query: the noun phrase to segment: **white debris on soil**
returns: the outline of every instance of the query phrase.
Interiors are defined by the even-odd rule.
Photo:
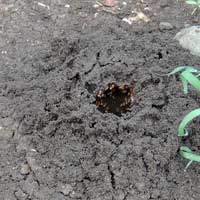
[[[159,28],[161,31],[166,30],[172,30],[173,29],[173,25],[168,22],[160,22],[159,27]]]
[[[1,51],[1,54],[7,54],[7,51],[3,51],[5,50]]]
[[[138,12],[136,17],[134,17],[130,18],[134,21],[141,21],[146,22],[146,23],[150,21],[150,17],[149,19],[144,13],[140,12]]]
[[[124,18],[121,20],[129,24],[130,26],[132,23],[132,21],[128,18]]]
[[[98,13],[95,13],[94,16],[95,19],[98,15]]]
[[[71,5],[67,4],[63,7],[68,8],[70,8],[70,6]]]
[[[38,152],[34,149],[30,149],[30,151],[34,152]]]
[[[47,8],[49,11],[50,7],[49,6],[40,2],[37,2],[38,5],[42,7]]]
[[[153,10],[147,6],[147,7],[144,8],[144,10],[149,11]]]
[[[188,49],[192,55],[200,56],[200,26],[192,26],[183,29],[179,32],[176,34],[175,39],[179,41],[179,43],[184,49]]]
[[[129,24],[130,25],[134,22],[145,22],[146,23],[150,21],[150,17],[149,19],[145,14],[141,12],[137,12],[137,15],[133,17],[132,16],[127,18],[124,18],[121,20]]]
[[[95,8],[99,8],[101,6],[98,4],[94,4],[93,7]]]

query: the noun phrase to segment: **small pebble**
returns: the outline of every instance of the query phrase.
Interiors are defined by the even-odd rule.
[[[21,189],[17,189],[14,193],[14,194],[16,197],[16,199],[25,199],[29,197],[27,197],[28,195],[24,193]]]
[[[70,194],[73,190],[72,186],[69,184],[64,184],[66,185],[61,185],[60,189],[58,190],[66,196]]]
[[[95,13],[94,15],[95,19],[98,15],[98,13]]]
[[[168,22],[162,22],[159,24],[159,28],[162,32],[162,30],[172,30],[173,29],[173,25]]]
[[[169,7],[169,5],[170,5],[168,1],[160,1],[160,7],[163,8]]]
[[[101,6],[98,4],[94,4],[93,7],[95,8],[99,8]]]
[[[20,173],[23,175],[28,175],[30,172],[30,168],[27,164],[23,164],[21,167]]]
[[[132,23],[132,21],[127,18],[123,18],[122,21],[128,23],[130,26]]]
[[[69,4],[65,4],[64,8],[65,7],[66,8],[70,8],[70,5]]]

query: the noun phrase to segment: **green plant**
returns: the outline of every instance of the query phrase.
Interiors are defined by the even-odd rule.
[[[186,3],[191,5],[195,5],[197,7],[193,10],[192,15],[193,15],[197,9],[198,8],[200,8],[200,0],[186,0]]]
[[[167,75],[173,75],[177,73],[179,73],[179,76],[182,82],[184,95],[188,93],[188,83],[189,83],[196,89],[200,91],[200,81],[198,78],[200,75],[200,71],[190,66],[182,66],[176,68],[170,73]],[[199,116],[200,116],[200,108],[199,108],[192,111],[184,117],[182,121],[179,125],[178,130],[178,136],[183,137],[187,136],[189,134],[186,128],[187,125],[195,118]],[[189,160],[188,164],[186,165],[185,170],[190,166],[193,161],[200,162],[200,155],[195,154],[194,152],[187,147],[181,147],[180,149],[180,153],[182,157]]]

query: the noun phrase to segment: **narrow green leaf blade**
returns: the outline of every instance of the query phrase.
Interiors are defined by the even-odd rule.
[[[180,76],[181,82],[182,80],[183,90],[184,94],[187,94],[188,92],[188,83],[186,79],[182,76]]]
[[[185,69],[185,67],[184,66],[180,66],[180,67],[175,68],[172,72],[168,73],[168,76],[175,74],[178,72],[179,72]]]
[[[173,75],[184,70],[192,72],[197,72],[197,71],[194,67],[190,66],[178,66],[180,67],[176,67],[172,72],[168,73],[168,76]]]
[[[190,112],[190,113],[186,115],[180,124],[178,128],[178,136],[184,137],[182,136],[187,136],[187,133],[185,129],[188,123],[189,123],[195,118],[199,116],[200,116],[200,109],[196,109]]]
[[[182,72],[180,76],[181,80],[185,79],[186,80],[196,89],[200,91],[200,83],[199,79],[190,72],[189,71],[186,71]]]
[[[193,5],[197,5],[197,2],[192,0],[189,0],[185,2],[188,4]]]
[[[182,157],[191,161],[193,161],[200,162],[200,155],[199,155],[195,153],[187,147],[181,147],[180,149],[180,153]]]

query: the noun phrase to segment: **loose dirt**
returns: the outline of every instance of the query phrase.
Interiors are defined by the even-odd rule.
[[[1,125],[0,134],[0,197],[4,200],[69,200],[73,199],[94,200],[196,200],[200,200],[199,175],[199,165],[194,163],[186,172],[183,171],[186,161],[180,157],[178,152],[180,145],[184,143],[198,151],[200,138],[197,134],[199,129],[198,119],[191,126],[191,136],[184,141],[177,137],[177,127],[181,119],[190,111],[199,106],[200,98],[198,93],[190,88],[190,93],[187,97],[182,92],[181,84],[177,77],[169,77],[165,75],[177,66],[182,65],[198,66],[200,59],[183,50],[173,38],[178,31],[185,26],[197,24],[199,17],[199,12],[191,16],[192,8],[186,5],[184,1],[160,0],[118,2],[118,7],[111,11],[94,5],[95,1],[64,0],[46,1],[39,2],[28,0],[0,1],[0,46],[1,50],[0,59],[0,121]],[[130,111],[120,116],[110,113],[102,113],[96,108],[95,101],[96,91],[110,82],[115,82],[119,85],[124,84],[131,84],[135,86],[136,94],[136,100]],[[121,19],[135,15],[132,11],[142,12],[151,20],[147,23],[143,22],[134,22],[130,25]],[[173,29],[162,31],[159,27],[160,22],[168,22],[173,25]]]

